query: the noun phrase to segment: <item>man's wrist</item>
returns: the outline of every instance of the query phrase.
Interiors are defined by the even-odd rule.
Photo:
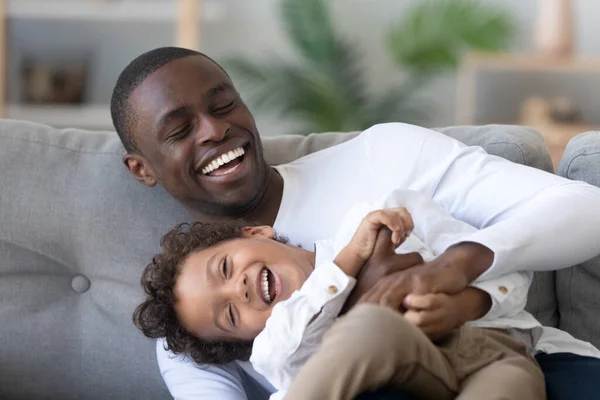
[[[473,287],[468,287],[461,292],[457,294],[460,309],[466,311],[461,314],[462,318],[461,325],[467,322],[479,319],[486,315],[492,307],[492,300],[490,295],[486,292],[480,289]]]
[[[461,242],[449,248],[441,257],[452,257],[451,266],[464,276],[469,283],[473,281],[493,265],[494,258],[494,254],[491,249],[481,244],[473,242]]]

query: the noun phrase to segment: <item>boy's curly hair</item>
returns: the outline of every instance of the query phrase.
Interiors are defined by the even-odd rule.
[[[181,325],[174,306],[177,300],[174,294],[174,287],[183,263],[190,254],[215,245],[224,241],[241,237],[243,226],[255,225],[240,221],[230,221],[217,223],[182,223],[163,236],[161,242],[162,252],[154,256],[152,262],[145,269],[142,275],[141,284],[147,296],[144,302],[137,307],[133,314],[133,323],[149,338],[166,338],[167,349],[176,354],[187,354],[197,363],[223,364],[236,360],[248,361],[251,353],[252,341],[241,341],[235,342],[203,340],[195,337]]]

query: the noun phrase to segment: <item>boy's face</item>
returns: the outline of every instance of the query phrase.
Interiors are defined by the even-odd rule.
[[[176,311],[183,326],[194,336],[209,340],[252,340],[263,330],[274,305],[280,301],[288,299],[294,291],[300,288],[314,268],[314,253],[273,240],[273,231],[271,227],[244,227],[244,237],[224,242],[217,245],[191,254],[184,262],[175,285]]]

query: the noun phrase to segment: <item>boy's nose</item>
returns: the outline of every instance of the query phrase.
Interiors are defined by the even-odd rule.
[[[249,292],[247,282],[248,284],[248,278],[245,274],[244,276],[240,278],[239,283],[238,291],[240,299],[243,303],[245,303],[249,302]]]

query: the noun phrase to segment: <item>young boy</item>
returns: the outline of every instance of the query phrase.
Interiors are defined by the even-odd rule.
[[[287,244],[267,226],[249,226],[239,222],[207,224],[183,224],[167,234],[162,241],[163,250],[143,272],[142,282],[148,298],[134,312],[134,323],[150,338],[165,337],[170,351],[190,355],[197,363],[225,363],[235,360],[247,360],[279,390],[272,398],[282,398],[303,365],[317,352],[325,334],[333,325],[354,284],[354,279],[365,261],[371,256],[377,235],[383,226],[392,232],[391,240],[398,253],[418,251],[427,262],[476,229],[455,219],[433,201],[416,192],[398,190],[378,202],[358,205],[347,215],[334,238],[317,242],[314,252]],[[395,351],[390,357],[393,367],[380,371],[377,365],[365,363],[378,378],[356,383],[337,397],[351,399],[374,384],[392,383],[421,398],[452,399],[462,392],[462,398],[482,398],[481,390],[466,390],[479,385],[476,372],[498,366],[495,378],[514,375],[507,372],[505,360],[509,360],[510,370],[517,370],[521,377],[518,390],[511,383],[493,386],[498,398],[545,399],[543,375],[529,352],[535,344],[531,332],[541,325],[523,310],[531,277],[528,273],[511,274],[513,285],[510,301],[497,301],[498,286],[491,281],[475,282],[473,286],[491,294],[492,306],[488,315],[470,326],[460,328],[439,342],[437,347],[407,321],[434,307],[439,315],[456,311],[450,297],[443,294],[430,294],[428,305],[422,300],[427,296],[413,296],[413,306],[407,301],[405,314],[369,310],[399,329],[389,333],[390,342],[371,343],[384,352]],[[305,397],[297,389],[289,393],[289,398],[326,398],[329,394],[320,393],[314,397]],[[357,307],[354,314],[363,315],[366,307]],[[415,362],[422,363],[421,373],[415,372]],[[492,329],[475,329],[475,325]],[[345,318],[352,320],[351,311]]]

